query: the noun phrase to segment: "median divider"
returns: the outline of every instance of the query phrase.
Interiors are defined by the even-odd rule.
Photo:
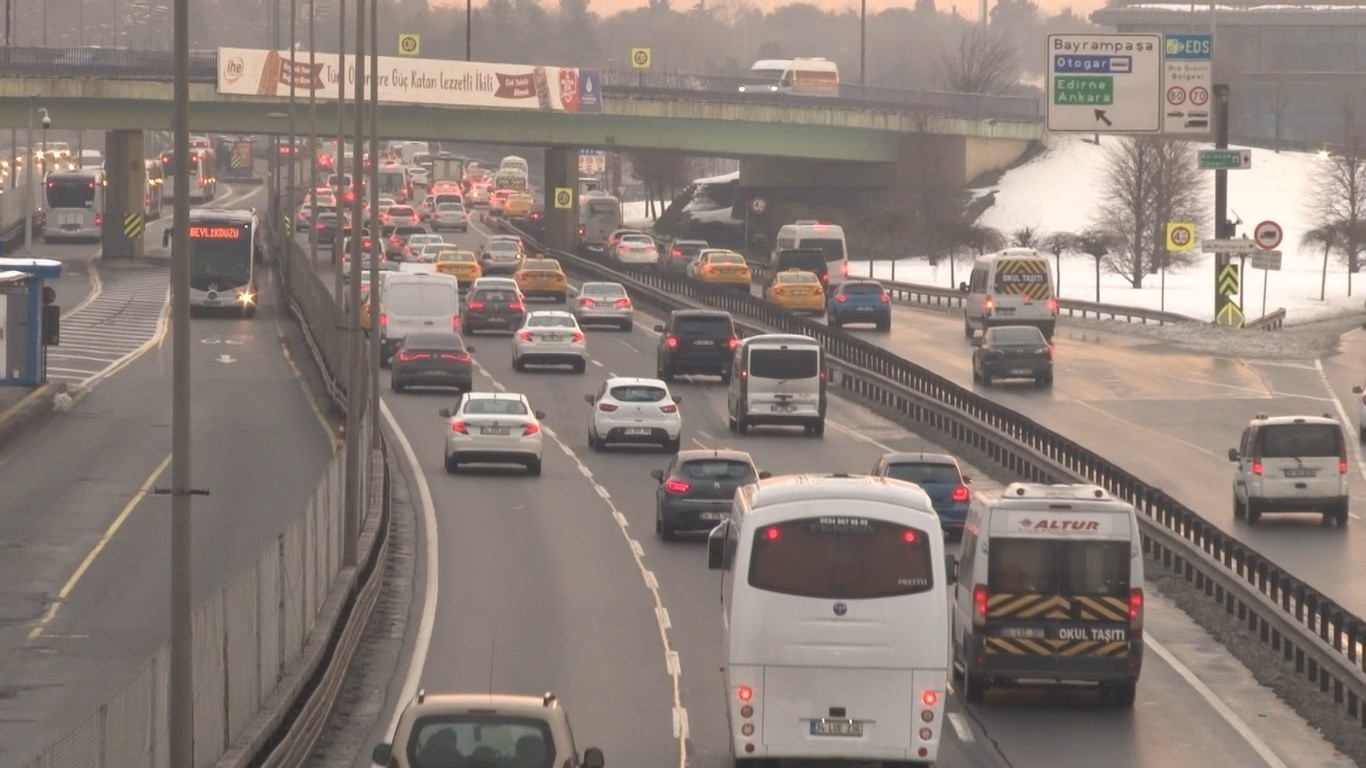
[[[621,269],[568,253],[554,252],[568,272],[596,280],[609,280],[624,283],[637,303],[665,311],[702,305],[727,310],[744,323],[745,334],[775,331],[805,335],[820,342],[831,362],[833,385],[858,398],[896,413],[907,424],[932,430],[979,451],[1008,472],[1026,481],[1093,483],[1134,505],[1141,515],[1144,553],[1189,582],[1243,623],[1249,634],[1281,655],[1289,669],[1315,687],[1362,727],[1366,727],[1366,622],[1234,536],[1226,533],[1175,499],[1094,452],[1020,414],[856,336],[790,313],[751,295],[645,269]]]

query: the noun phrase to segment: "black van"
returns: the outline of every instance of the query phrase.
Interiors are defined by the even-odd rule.
[[[771,284],[775,275],[780,272],[789,270],[798,269],[816,274],[820,280],[823,288],[829,289],[829,273],[824,251],[817,249],[789,249],[776,251],[770,260],[765,285]]]

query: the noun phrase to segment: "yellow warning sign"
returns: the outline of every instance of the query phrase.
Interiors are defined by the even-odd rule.
[[[651,49],[647,47],[635,47],[631,49],[631,63],[633,68],[638,69],[647,69],[651,68],[652,60]]]
[[[1166,225],[1166,240],[1165,249],[1170,252],[1192,251],[1196,246],[1195,229],[1195,222],[1168,221]]]
[[[554,195],[554,208],[563,210],[573,208],[573,192],[572,188],[566,187],[556,187]]]
[[[420,35],[409,33],[403,33],[399,35],[399,51],[401,55],[410,56],[420,56]]]
[[[123,221],[123,230],[126,238],[133,239],[139,237],[143,234],[144,228],[144,221],[142,212],[132,212],[125,214]]]
[[[1236,264],[1230,263],[1223,266],[1219,271],[1216,280],[1216,287],[1217,293],[1226,296],[1231,296],[1239,293],[1239,269]]]
[[[1243,327],[1244,323],[1244,314],[1238,306],[1229,300],[1216,315],[1215,322],[1218,325],[1239,328]]]

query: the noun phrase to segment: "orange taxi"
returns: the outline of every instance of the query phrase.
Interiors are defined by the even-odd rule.
[[[824,313],[826,307],[824,290],[818,276],[813,272],[794,269],[776,273],[772,282],[765,291],[765,298],[772,303],[794,312]]]
[[[752,278],[751,270],[742,255],[733,251],[722,249],[703,249],[688,267],[688,272],[691,277],[708,284],[723,287],[729,287],[748,292]]]
[[[524,260],[522,266],[514,274],[514,279],[525,297],[552,297],[559,303],[566,303],[568,295],[568,289],[566,277],[561,266],[557,260],[546,258],[529,258]]]
[[[434,263],[435,272],[452,276],[456,278],[462,290],[467,289],[472,282],[482,276],[482,268],[476,254],[470,251],[452,247],[439,250],[436,255]]]

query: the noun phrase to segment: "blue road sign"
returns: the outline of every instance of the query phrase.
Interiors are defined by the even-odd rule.
[[[1172,60],[1207,61],[1212,60],[1212,34],[1182,34],[1166,33],[1165,38],[1165,59]]]

